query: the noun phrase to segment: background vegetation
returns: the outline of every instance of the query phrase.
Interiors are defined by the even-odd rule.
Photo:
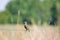
[[[32,23],[38,24],[41,25],[39,24],[43,25],[45,23],[50,25],[54,25],[58,24],[60,19],[59,20],[60,14],[60,10],[59,12],[60,8],[60,0],[11,0],[10,4],[9,2],[8,5],[6,7],[6,11],[2,12],[0,12],[0,24],[18,24],[16,23],[21,24],[25,21],[26,21],[30,24],[34,24]],[[33,21],[34,21],[35,22],[33,22]]]

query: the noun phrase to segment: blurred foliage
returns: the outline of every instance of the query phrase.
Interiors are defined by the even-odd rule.
[[[6,7],[6,11],[5,12],[1,12],[0,15],[0,23],[4,23],[2,24],[7,23],[16,24],[17,23],[18,13],[18,9],[20,12],[20,18],[19,16],[20,20],[19,23],[24,23],[22,22],[27,21],[31,24],[32,23],[31,20],[32,17],[37,25],[40,20],[41,22],[41,24],[46,23],[48,24],[56,22],[54,20],[58,21],[57,20],[57,16],[58,12],[57,14],[57,7],[58,9],[57,5],[59,4],[60,0],[42,0],[44,1],[40,0],[11,0],[10,4],[9,2],[8,5]],[[54,19],[55,17],[56,19]]]

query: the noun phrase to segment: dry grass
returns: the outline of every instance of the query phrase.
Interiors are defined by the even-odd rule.
[[[60,31],[58,30],[58,27],[38,27],[36,25],[33,25],[33,27],[30,27],[30,32],[27,31],[25,31],[24,27],[22,26],[21,25],[19,26],[18,27],[15,24],[14,27],[10,27],[10,25],[6,25],[9,26],[9,27],[6,27],[4,28],[3,26],[2,28],[0,28],[0,35],[2,39],[1,40],[60,40],[59,36],[60,37],[60,33],[59,33]],[[3,30],[2,30],[3,27]],[[12,26],[12,25],[11,25]]]

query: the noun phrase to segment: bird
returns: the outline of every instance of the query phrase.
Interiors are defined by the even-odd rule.
[[[30,31],[30,30],[26,21],[24,23],[24,27],[26,31]]]

